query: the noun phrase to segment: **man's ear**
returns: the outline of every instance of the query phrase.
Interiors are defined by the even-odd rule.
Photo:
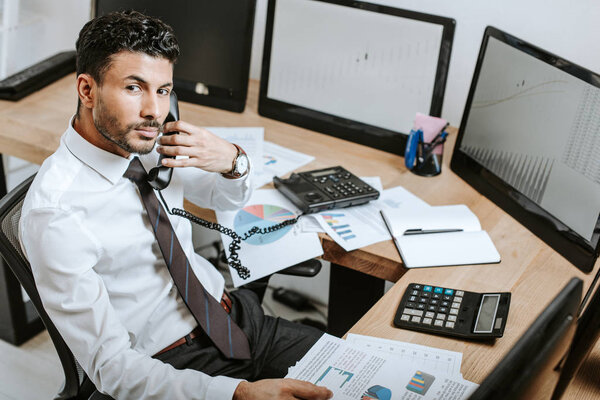
[[[94,99],[96,95],[97,91],[97,83],[91,75],[83,73],[77,76],[76,85],[77,92],[81,103],[84,107],[88,108],[92,108],[94,104]]]

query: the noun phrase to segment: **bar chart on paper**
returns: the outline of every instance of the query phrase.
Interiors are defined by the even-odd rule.
[[[325,221],[334,231],[338,235],[344,240],[347,241],[352,239],[356,237],[351,228],[351,224],[344,222],[345,213],[321,213],[321,215]]]

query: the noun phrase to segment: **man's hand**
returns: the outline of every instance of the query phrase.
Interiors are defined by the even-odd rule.
[[[173,121],[165,124],[163,130],[166,133],[174,131],[180,132],[180,134],[174,135],[163,135],[159,140],[160,145],[157,149],[158,152],[167,156],[189,156],[189,159],[163,159],[163,165],[169,167],[196,167],[211,172],[227,173],[232,170],[233,162],[237,154],[237,150],[235,146],[227,141],[215,135],[207,130],[182,121]]]
[[[271,379],[261,380],[254,382],[241,382],[238,386],[233,396],[233,400],[291,400],[303,399],[306,400],[326,400],[331,398],[333,394],[330,390],[325,387],[317,386],[311,383],[293,379],[285,378],[283,379]]]

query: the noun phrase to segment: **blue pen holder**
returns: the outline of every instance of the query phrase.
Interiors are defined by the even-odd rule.
[[[441,173],[442,159],[442,154],[435,154],[435,150],[438,146],[442,146],[445,141],[448,134],[445,130],[441,132],[430,142],[426,143],[423,139],[423,131],[420,129],[416,130],[412,129],[409,135],[405,151],[405,166],[413,173],[420,176],[435,176]]]

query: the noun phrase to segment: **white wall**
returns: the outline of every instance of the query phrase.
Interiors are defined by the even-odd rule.
[[[442,116],[455,126],[459,126],[475,65],[484,29],[488,25],[494,26],[544,49],[600,74],[600,0],[504,0],[498,1],[478,0],[372,0],[369,2],[449,17],[457,20]],[[256,14],[251,65],[251,79],[260,79],[260,75],[266,18],[267,0],[258,0]]]

